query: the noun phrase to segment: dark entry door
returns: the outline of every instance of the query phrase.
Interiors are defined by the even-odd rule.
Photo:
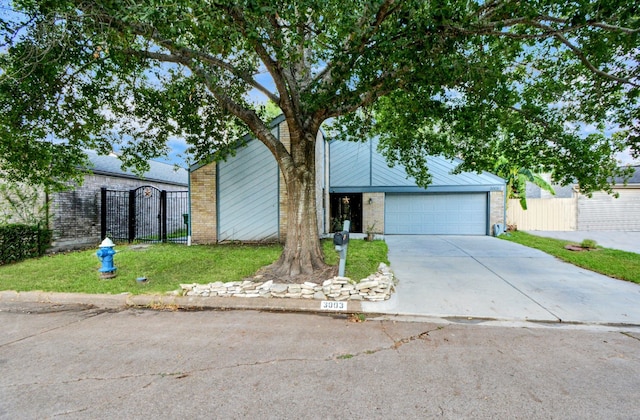
[[[331,193],[330,197],[331,231],[333,232],[341,230],[344,220],[351,220],[351,226],[350,231],[356,233],[363,233],[362,222],[362,193]]]

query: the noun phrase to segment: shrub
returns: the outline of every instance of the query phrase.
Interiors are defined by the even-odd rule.
[[[17,224],[10,224],[8,225],[0,226],[0,265],[11,263],[34,257],[42,256],[46,251],[50,245],[52,238],[52,231],[48,229],[44,229],[37,226],[32,226]]]
[[[597,243],[595,240],[589,239],[585,239],[581,242],[580,246],[583,248],[590,249],[594,249],[597,247]]]

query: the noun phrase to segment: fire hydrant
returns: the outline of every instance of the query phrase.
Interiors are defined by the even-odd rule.
[[[102,264],[102,266],[99,270],[101,274],[100,273],[100,277],[104,279],[114,278],[116,275],[115,271],[118,269],[113,265],[113,256],[118,252],[113,249],[115,245],[110,238],[105,238],[99,246],[100,249],[96,252],[97,257],[98,257]]]

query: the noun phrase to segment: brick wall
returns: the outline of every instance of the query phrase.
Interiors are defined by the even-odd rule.
[[[493,235],[493,226],[498,223],[503,225],[506,229],[505,212],[504,191],[494,191],[489,193],[490,207],[490,213],[489,217],[490,223],[490,235]]]
[[[363,233],[370,229],[375,233],[384,233],[384,209],[385,193],[363,193],[362,201],[363,219]],[[371,205],[369,202],[371,199]]]
[[[100,199],[100,191],[102,187],[114,190],[128,190],[137,188],[141,186],[150,185],[162,190],[173,191],[182,191],[187,190],[187,186],[179,186],[136,179],[132,179],[93,174],[86,175],[83,184],[68,191],[52,194],[50,207],[51,217],[51,227],[53,231],[53,250],[55,251],[93,246],[97,246],[101,241],[100,210],[101,206]]]
[[[279,169],[279,210],[280,208],[279,217],[279,240],[284,243],[286,239],[287,229],[287,207],[288,193],[282,172]],[[280,124],[279,131],[280,140],[287,150],[290,150],[290,143],[291,145],[289,130],[286,121],[285,121]]]
[[[216,163],[213,162],[191,173],[191,199],[192,243],[209,244],[217,242],[217,217],[216,194]]]

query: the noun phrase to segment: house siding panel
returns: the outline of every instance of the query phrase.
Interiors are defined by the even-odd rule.
[[[316,155],[315,159],[316,165],[315,177],[316,201],[316,216],[318,232],[319,234],[324,232],[325,220],[325,211],[324,207],[325,199],[324,195],[325,191],[324,187],[325,185],[324,173],[325,169],[325,148],[324,137],[322,133],[318,131],[316,138]]]
[[[581,195],[578,200],[578,217],[577,226],[578,230],[589,230],[640,231],[640,189],[630,188],[626,189],[620,188],[615,191],[619,193],[619,199],[603,192],[598,192],[593,194],[592,198]]]
[[[405,187],[426,191],[417,187],[415,179],[408,176],[404,166],[399,164],[389,167],[384,156],[377,152],[378,139],[373,139],[369,142],[363,143],[340,141],[333,141],[330,145],[331,149],[330,186],[336,188],[354,187],[354,190],[370,187],[378,187],[382,190],[388,190]],[[427,161],[428,168],[431,175],[431,183],[427,189],[434,188],[453,190],[453,189],[476,188],[476,190],[493,191],[496,187],[504,189],[504,181],[498,177],[487,172],[477,173],[464,172],[459,174],[451,173],[461,161],[445,159],[439,156],[428,156]]]
[[[373,153],[371,162],[372,168],[372,186],[415,186],[415,181],[407,177],[407,176],[404,166],[398,165],[390,168],[387,163],[386,159],[381,155],[377,153]]]
[[[278,240],[278,167],[270,152],[261,142],[255,140],[248,142],[246,146],[238,150],[234,158],[218,164],[218,183],[217,187],[218,209],[218,241],[234,240],[249,241]]]
[[[339,141],[335,141],[330,144],[331,167],[330,165],[330,185],[334,187],[367,186],[371,184],[370,179],[370,143],[362,143]]]

